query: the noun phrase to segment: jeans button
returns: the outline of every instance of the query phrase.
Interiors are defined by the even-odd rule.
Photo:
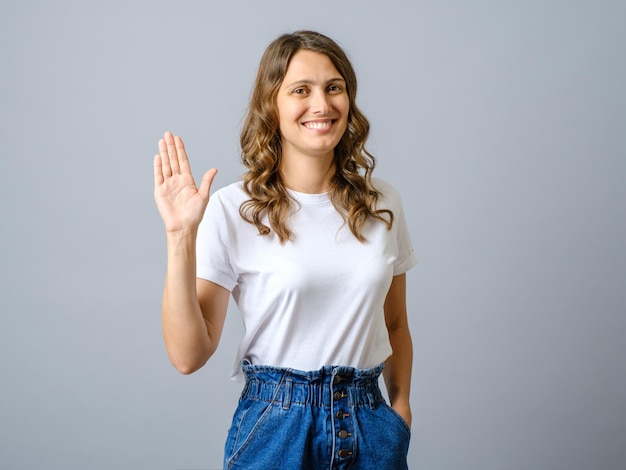
[[[341,458],[346,458],[351,455],[351,452],[345,449],[341,449],[340,451],[339,449],[338,456]]]
[[[343,380],[341,376],[337,375],[335,375],[333,379],[333,384],[339,384]]]
[[[337,419],[341,420],[348,415],[346,413],[340,410],[336,414]]]
[[[351,435],[345,430],[340,430],[338,434],[338,437],[342,439],[346,439],[346,438]]]
[[[340,400],[343,396],[343,395],[340,391],[336,391],[334,394],[334,399],[336,400]]]

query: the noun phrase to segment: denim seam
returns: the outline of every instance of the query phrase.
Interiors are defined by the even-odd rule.
[[[276,398],[279,392],[280,387],[285,379],[286,371],[284,371],[282,375],[278,386],[275,390],[271,402],[263,412],[239,447],[234,446],[234,452],[228,460],[228,466],[231,467],[251,442],[253,437],[256,435],[261,425],[267,418],[272,411],[272,405],[277,403]],[[239,423],[239,427],[243,421],[243,417]]]

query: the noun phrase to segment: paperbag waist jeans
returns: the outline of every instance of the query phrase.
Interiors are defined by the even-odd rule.
[[[407,455],[410,438],[410,430],[407,424],[385,401],[378,384],[383,364],[366,370],[340,366],[326,366],[317,371],[304,371],[251,364],[244,362],[242,366],[246,381],[225,445],[224,469],[271,469],[290,470],[345,469],[407,470]]]

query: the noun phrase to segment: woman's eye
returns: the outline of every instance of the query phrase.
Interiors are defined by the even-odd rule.
[[[297,88],[293,90],[294,95],[295,94],[304,94],[306,93],[306,89],[304,88]]]
[[[328,89],[331,92],[340,92],[342,90],[341,86],[337,85],[330,85]]]

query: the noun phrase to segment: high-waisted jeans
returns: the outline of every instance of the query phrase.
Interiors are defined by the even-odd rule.
[[[410,429],[404,420],[385,402],[377,383],[384,365],[368,369],[357,369],[339,366],[326,366],[319,370],[309,372],[266,366],[251,365],[245,362],[242,366],[247,380],[225,444],[224,469],[278,469],[282,470],[353,469],[399,470],[407,469],[407,455],[410,437]]]

